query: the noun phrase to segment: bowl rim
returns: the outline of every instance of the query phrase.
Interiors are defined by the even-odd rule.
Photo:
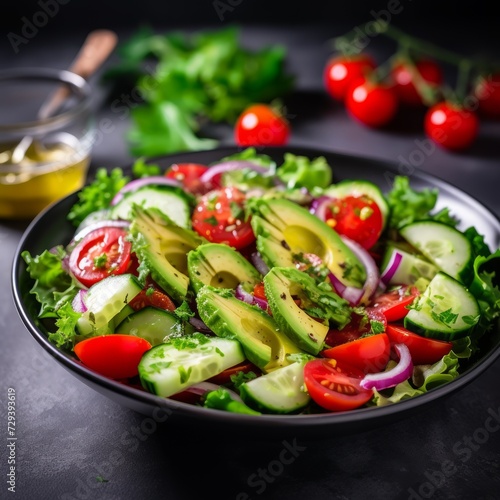
[[[23,300],[19,284],[24,265],[21,252],[32,237],[32,231],[47,214],[72,198],[76,201],[78,191],[52,204],[35,217],[25,231],[16,249],[11,275],[11,284],[16,308],[24,324],[30,333],[41,346],[75,376],[91,386],[97,385],[104,390],[126,399],[150,408],[163,408],[186,417],[193,417],[208,422],[229,425],[248,425],[256,429],[273,428],[291,429],[298,431],[308,428],[320,429],[347,428],[362,422],[373,423],[392,417],[400,418],[407,414],[426,408],[432,403],[454,393],[470,383],[487,370],[500,356],[500,342],[477,362],[470,366],[454,380],[433,388],[421,395],[384,406],[365,407],[347,411],[289,415],[264,414],[257,416],[238,414],[196,406],[167,398],[163,398],[105,377],[94,372],[49,342],[45,334],[35,325]],[[377,167],[396,172],[396,164],[386,161],[294,144],[284,147],[268,147],[261,151],[290,152],[306,155],[328,155],[351,160],[369,162]],[[411,174],[420,181],[439,187],[444,187],[458,197],[466,199],[491,218],[500,238],[500,218],[476,198],[451,183],[431,174],[419,171]],[[224,146],[216,149],[191,152],[182,152],[148,159],[150,163],[163,159],[187,156],[201,156],[205,154],[221,153],[221,157],[242,150],[234,146]]]
[[[79,102],[69,109],[42,119],[11,123],[7,124],[0,124],[0,132],[7,132],[11,133],[15,132],[30,133],[42,127],[46,127],[50,129],[61,126],[69,122],[75,117],[85,112],[90,106],[92,94],[90,84],[81,76],[69,70],[39,67],[24,67],[22,68],[12,68],[0,70],[0,84],[9,80],[41,80],[57,82],[64,84],[79,98]]]

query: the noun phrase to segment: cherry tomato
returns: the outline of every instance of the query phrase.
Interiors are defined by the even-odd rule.
[[[451,342],[442,341],[423,337],[408,330],[402,326],[389,324],[386,329],[386,333],[390,340],[391,344],[403,343],[408,347],[414,364],[431,364],[435,363],[450,352],[453,346]]]
[[[408,307],[420,293],[416,287],[407,285],[403,285],[393,290],[381,294],[377,296],[371,306],[366,310],[373,310],[384,315],[388,323],[397,321],[403,319],[409,311]]]
[[[151,348],[151,344],[143,338],[130,335],[120,334],[111,334],[88,338],[76,344],[74,348],[74,352],[83,364],[102,375],[114,379],[121,379],[133,377],[139,374],[137,368],[143,354]]]
[[[255,238],[249,219],[245,219],[244,209],[245,195],[235,187],[227,187],[221,189],[212,191],[203,196],[195,208],[192,218],[192,223],[194,230],[211,242],[220,243],[225,243],[237,249],[245,247],[253,242]]]
[[[361,338],[324,350],[321,353],[324,357],[337,359],[338,361],[345,362],[361,370],[365,373],[376,373],[384,370],[390,358],[391,351],[389,338],[385,333],[382,333]]]
[[[367,196],[349,196],[342,198],[333,199],[326,211],[326,223],[338,233],[347,237],[357,242],[366,249],[370,249],[377,241],[382,233],[383,225],[383,219],[381,211],[376,202]]]
[[[475,83],[474,94],[478,100],[479,112],[484,116],[496,119],[500,118],[500,73],[479,77]]]
[[[174,179],[181,182],[185,190],[186,190],[193,194],[203,194],[207,192],[211,189],[211,186],[207,186],[200,181],[200,177],[208,170],[208,167],[202,164],[194,163],[181,163],[177,164],[173,164],[168,168],[164,175],[169,178]]]
[[[126,240],[127,232],[121,228],[108,226],[95,229],[86,235],[75,247],[72,251],[69,258],[69,267],[76,279],[84,285],[88,287],[105,278],[111,275],[116,275],[128,272],[131,256],[131,243]]]
[[[351,320],[342,330],[330,329],[325,338],[325,344],[330,347],[336,346],[359,339],[363,334],[369,332],[371,329],[371,322],[374,321],[382,323],[384,331],[387,324],[386,316],[374,308],[366,308],[366,315],[358,314],[353,312],[351,315]]]
[[[315,359],[307,362],[304,367],[304,379],[305,385],[312,399],[321,407],[331,411],[340,411],[351,410],[359,407],[368,402],[374,393],[370,390],[364,389],[360,386],[360,382],[364,377],[364,372],[342,361],[334,359]]]
[[[376,64],[372,57],[366,54],[358,54],[360,55],[349,57],[341,55],[330,59],[325,66],[323,78],[326,89],[330,96],[336,100],[340,101],[344,101],[349,86],[357,79],[364,76],[376,68]]]
[[[261,283],[257,283],[254,287],[253,294],[255,297],[263,300],[267,300],[267,298],[265,294],[264,285],[262,281]]]
[[[439,145],[446,149],[455,150],[462,150],[468,148],[474,141],[478,135],[479,125],[479,121],[475,113],[453,104],[445,101],[432,106],[427,112],[424,119],[424,127],[426,135]]]
[[[375,82],[365,78],[362,78],[350,85],[347,91],[345,101],[346,108],[352,117],[364,124],[371,127],[381,127],[389,123],[394,117],[398,108],[398,101],[394,90],[386,84]]]
[[[425,84],[436,87],[443,83],[443,73],[441,68],[435,61],[428,59],[417,60],[413,65],[411,62],[403,61],[398,62],[392,70],[392,76],[395,83],[394,90],[401,103],[411,106],[419,106],[423,104],[422,98],[418,90],[418,86],[415,82],[421,79]]]
[[[235,127],[235,141],[240,146],[262,146],[285,145],[288,141],[290,133],[290,127],[287,120],[269,105],[263,104],[256,104],[250,106],[241,113],[236,122]]]
[[[165,310],[172,311],[176,309],[176,305],[169,296],[160,290],[150,287],[146,287],[129,302],[129,305],[135,312],[146,307],[151,306]]]

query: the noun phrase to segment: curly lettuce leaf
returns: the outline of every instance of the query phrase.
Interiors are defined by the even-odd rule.
[[[395,176],[393,187],[386,196],[390,211],[388,223],[388,227],[392,229],[398,229],[405,225],[418,220],[427,219],[433,219],[447,224],[453,226],[457,226],[458,220],[451,216],[448,209],[444,209],[434,214],[431,213],[435,207],[438,196],[438,188],[425,188],[419,191],[413,189],[410,185],[409,177],[403,176]]]
[[[32,256],[27,250],[21,254],[27,265],[27,271],[34,282],[30,291],[35,297],[40,306],[38,318],[43,319],[54,318],[57,330],[48,334],[48,339],[60,348],[72,348],[76,334],[75,326],[78,319],[81,315],[73,310],[72,301],[79,289],[74,279],[64,270],[62,262],[66,255],[64,248],[59,246],[52,251],[46,250],[38,256]]]
[[[311,190],[319,188],[324,189],[330,185],[332,181],[332,170],[325,158],[321,156],[313,159],[303,156],[295,155],[291,153],[285,153],[284,157],[284,161],[281,166],[277,169],[277,175],[285,184],[287,188],[304,188]]]
[[[374,389],[374,395],[369,405],[380,406],[384,406],[415,397],[424,394],[430,390],[447,383],[458,377],[459,357],[453,350],[439,361],[431,365],[419,365],[415,366],[411,380],[407,380],[397,385],[393,389],[386,391],[378,391]]]

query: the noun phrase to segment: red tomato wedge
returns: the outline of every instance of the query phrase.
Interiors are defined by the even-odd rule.
[[[367,308],[367,311],[373,310],[382,313],[386,318],[387,322],[394,322],[404,318],[409,311],[408,307],[420,293],[416,287],[407,285],[404,285],[395,289],[379,295],[374,300],[374,302],[371,307]]]
[[[212,191],[203,196],[195,208],[192,218],[193,227],[196,232],[208,240],[214,243],[225,243],[237,249],[245,248],[256,240],[250,223],[250,219],[245,218],[244,207],[245,195],[235,187],[227,187],[221,189]]]
[[[109,226],[96,229],[87,234],[75,247],[70,254],[69,263],[70,270],[77,280],[84,285],[89,287],[108,276],[122,274],[128,271],[131,258],[131,243],[126,240],[127,232],[121,228]]]
[[[423,364],[434,364],[451,351],[453,344],[449,342],[432,339],[424,337],[410,331],[402,326],[396,325],[387,325],[386,333],[390,340],[391,344],[403,343],[407,346],[412,358],[414,365]]]
[[[109,334],[86,339],[76,344],[74,348],[74,352],[83,364],[100,374],[106,377],[114,379],[124,379],[136,376],[138,372],[137,368],[143,354],[152,347],[148,341],[140,337],[122,334]]]
[[[376,373],[384,370],[390,358],[391,351],[389,337],[384,333],[373,335],[357,339],[325,350],[321,353],[324,357],[336,359],[338,361],[348,363],[366,373]]]
[[[360,382],[365,376],[364,372],[355,367],[336,359],[319,359],[308,361],[304,367],[304,379],[306,387],[312,399],[320,406],[325,409],[332,411],[342,411],[351,410],[359,407],[368,402],[371,398],[373,394],[372,390],[363,389],[360,385]]]

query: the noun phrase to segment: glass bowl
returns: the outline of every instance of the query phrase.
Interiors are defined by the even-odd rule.
[[[2,112],[0,118],[0,219],[31,219],[50,204],[81,188],[86,181],[95,130],[91,102],[91,89],[85,79],[69,71],[46,68],[21,68],[0,71],[0,108]],[[57,94],[63,97],[48,116],[43,116],[43,106]],[[23,155],[23,148],[13,154],[22,139],[29,146]]]

